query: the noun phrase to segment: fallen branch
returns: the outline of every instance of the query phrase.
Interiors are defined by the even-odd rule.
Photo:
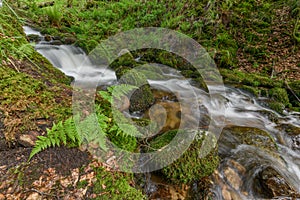
[[[296,94],[290,87],[288,84],[288,83],[285,79],[285,84],[286,88],[290,91],[299,103],[300,103],[300,99]]]

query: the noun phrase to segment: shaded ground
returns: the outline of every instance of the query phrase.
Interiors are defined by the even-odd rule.
[[[34,157],[29,163],[27,161],[31,148],[18,147],[7,151],[0,151],[1,160],[0,161],[0,198],[1,200],[4,194],[5,199],[26,199],[36,192],[38,195],[30,199],[35,199],[39,196],[43,196],[47,199],[61,199],[64,197],[68,199],[72,196],[77,200],[79,196],[75,198],[77,187],[76,183],[80,180],[80,176],[86,175],[88,172],[79,172],[82,167],[88,165],[91,159],[86,152],[82,152],[77,149],[69,149],[64,147],[47,149]],[[90,176],[91,180],[95,176]],[[82,193],[82,199],[85,193]],[[74,177],[74,173],[76,173],[76,177]]]
[[[240,48],[237,53],[238,63],[238,67],[240,70],[252,73],[267,73],[271,78],[275,78],[283,80],[287,79],[300,80],[300,53],[299,44],[297,44],[297,41],[292,38],[291,34],[293,30],[297,24],[291,24],[290,7],[285,6],[275,10],[276,16],[274,16],[272,26],[266,42],[261,41],[253,48],[259,48],[263,45],[267,46],[266,47],[264,54],[266,55],[262,55],[262,58],[257,65],[250,61],[251,53],[246,52]],[[259,38],[265,37],[263,34],[253,33]],[[241,44],[247,40],[244,38],[238,39]]]

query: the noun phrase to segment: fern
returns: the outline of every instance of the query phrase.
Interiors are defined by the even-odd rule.
[[[98,146],[104,150],[107,150],[105,137],[106,133],[114,134],[117,136],[121,134],[125,137],[128,136],[137,136],[140,134],[136,127],[131,124],[130,120],[125,117],[121,112],[113,108],[114,114],[115,119],[112,121],[107,115],[107,111],[100,106],[101,105],[96,105],[96,114],[92,114],[88,116],[83,120],[79,120],[78,116],[71,117],[66,120],[67,121],[55,123],[51,129],[47,129],[47,136],[39,136],[34,147],[29,156],[29,160],[35,155],[45,149],[51,147],[59,146],[63,144],[70,147],[77,147],[81,145],[83,141],[90,143],[98,144]],[[108,88],[108,91],[101,91],[99,92],[103,99],[108,100],[111,104],[113,101],[113,96],[119,99],[126,94],[137,87],[124,84],[120,85],[114,86]]]
[[[59,146],[62,144],[72,146],[78,146],[81,144],[81,140],[77,132],[76,127],[74,121],[72,117],[68,118],[64,123],[60,122],[56,124],[53,125],[52,129],[47,129],[47,135],[45,136],[38,136],[38,140],[37,140],[35,145],[29,156],[29,160],[35,155],[45,149],[51,147]]]
[[[127,94],[133,90],[138,88],[138,87],[131,85],[125,84],[122,84],[113,86],[107,88],[107,91],[100,91],[99,93],[103,99],[104,99],[110,102],[112,106],[113,115],[114,121],[113,119],[113,124],[108,131],[110,133],[115,133],[117,136],[121,134],[126,137],[126,136],[130,135],[131,136],[140,136],[141,134],[128,118],[125,117],[118,109],[114,108],[114,101],[112,100],[116,99],[121,100],[121,97]]]

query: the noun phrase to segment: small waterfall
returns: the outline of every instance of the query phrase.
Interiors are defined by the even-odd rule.
[[[71,45],[52,45],[50,41],[45,41],[43,36],[37,31],[27,26],[24,26],[24,32],[28,35],[36,35],[40,37],[41,41],[35,45],[35,49],[41,54],[49,60],[53,65],[59,69],[68,76],[75,78],[75,80],[89,80],[92,82],[98,81],[98,85],[111,85],[116,79],[115,72],[107,68],[107,66],[100,66],[92,65],[89,58],[86,54],[81,48]]]

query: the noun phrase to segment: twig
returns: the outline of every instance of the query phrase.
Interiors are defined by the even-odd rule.
[[[56,195],[55,195],[48,193],[43,192],[36,189],[32,189],[34,188],[27,190],[23,193],[31,192],[30,191],[36,192],[42,196],[47,196],[56,197],[54,198],[58,199],[60,198]]]
[[[17,72],[20,72],[17,67],[11,59],[7,58],[9,62],[13,65]]]
[[[288,83],[285,79],[285,84],[288,90],[290,90],[290,91],[299,103],[300,103],[300,99],[290,87],[288,84]]]

